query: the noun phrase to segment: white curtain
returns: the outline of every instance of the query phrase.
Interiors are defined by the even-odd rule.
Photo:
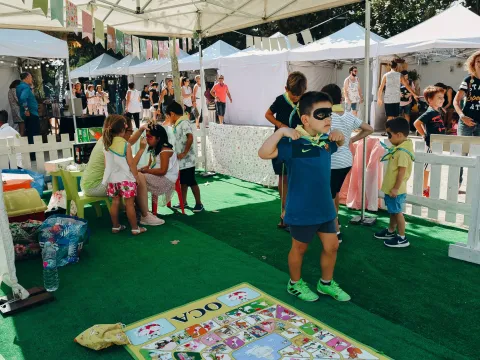
[[[332,63],[327,63],[301,62],[289,62],[289,67],[288,65],[289,72],[298,71],[302,72],[306,76],[307,80],[307,91],[320,91],[324,86],[332,83],[336,83],[336,72]]]

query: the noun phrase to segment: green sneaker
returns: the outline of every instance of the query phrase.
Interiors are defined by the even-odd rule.
[[[320,294],[329,295],[333,297],[335,299],[339,301],[348,301],[352,298],[338,286],[340,285],[333,280],[332,280],[330,285],[325,285],[320,282],[322,281],[319,281],[317,286],[317,290]]]
[[[304,301],[311,302],[317,301],[319,298],[319,296],[311,290],[305,282],[301,279],[299,281],[292,285],[289,280],[287,287],[287,292],[290,294],[295,296]]]

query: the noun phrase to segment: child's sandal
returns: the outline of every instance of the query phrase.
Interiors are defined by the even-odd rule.
[[[118,226],[120,227],[114,228],[112,226],[112,233],[116,234],[126,229],[126,226],[122,225]]]
[[[147,229],[143,227],[137,227],[137,229],[133,229],[132,228],[131,233],[136,236],[137,235],[138,235],[147,231]]]

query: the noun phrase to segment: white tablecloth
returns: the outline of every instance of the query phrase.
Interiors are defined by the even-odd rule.
[[[272,127],[248,126],[222,125],[210,123],[208,131],[207,144],[207,164],[208,170],[231,176],[247,181],[269,186],[276,186],[278,183],[277,177],[273,171],[271,160],[263,160],[259,158],[258,151],[261,146],[268,137],[273,134],[274,128]]]

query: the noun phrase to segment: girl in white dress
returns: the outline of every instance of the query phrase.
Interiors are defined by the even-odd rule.
[[[97,85],[97,89],[96,93],[97,97],[97,108],[98,114],[102,114],[106,117],[108,117],[108,110],[109,96],[108,92],[104,91],[101,85]]]
[[[94,85],[90,84],[87,88],[86,94],[87,102],[88,113],[89,115],[93,115],[97,113],[97,97],[94,89]]]

